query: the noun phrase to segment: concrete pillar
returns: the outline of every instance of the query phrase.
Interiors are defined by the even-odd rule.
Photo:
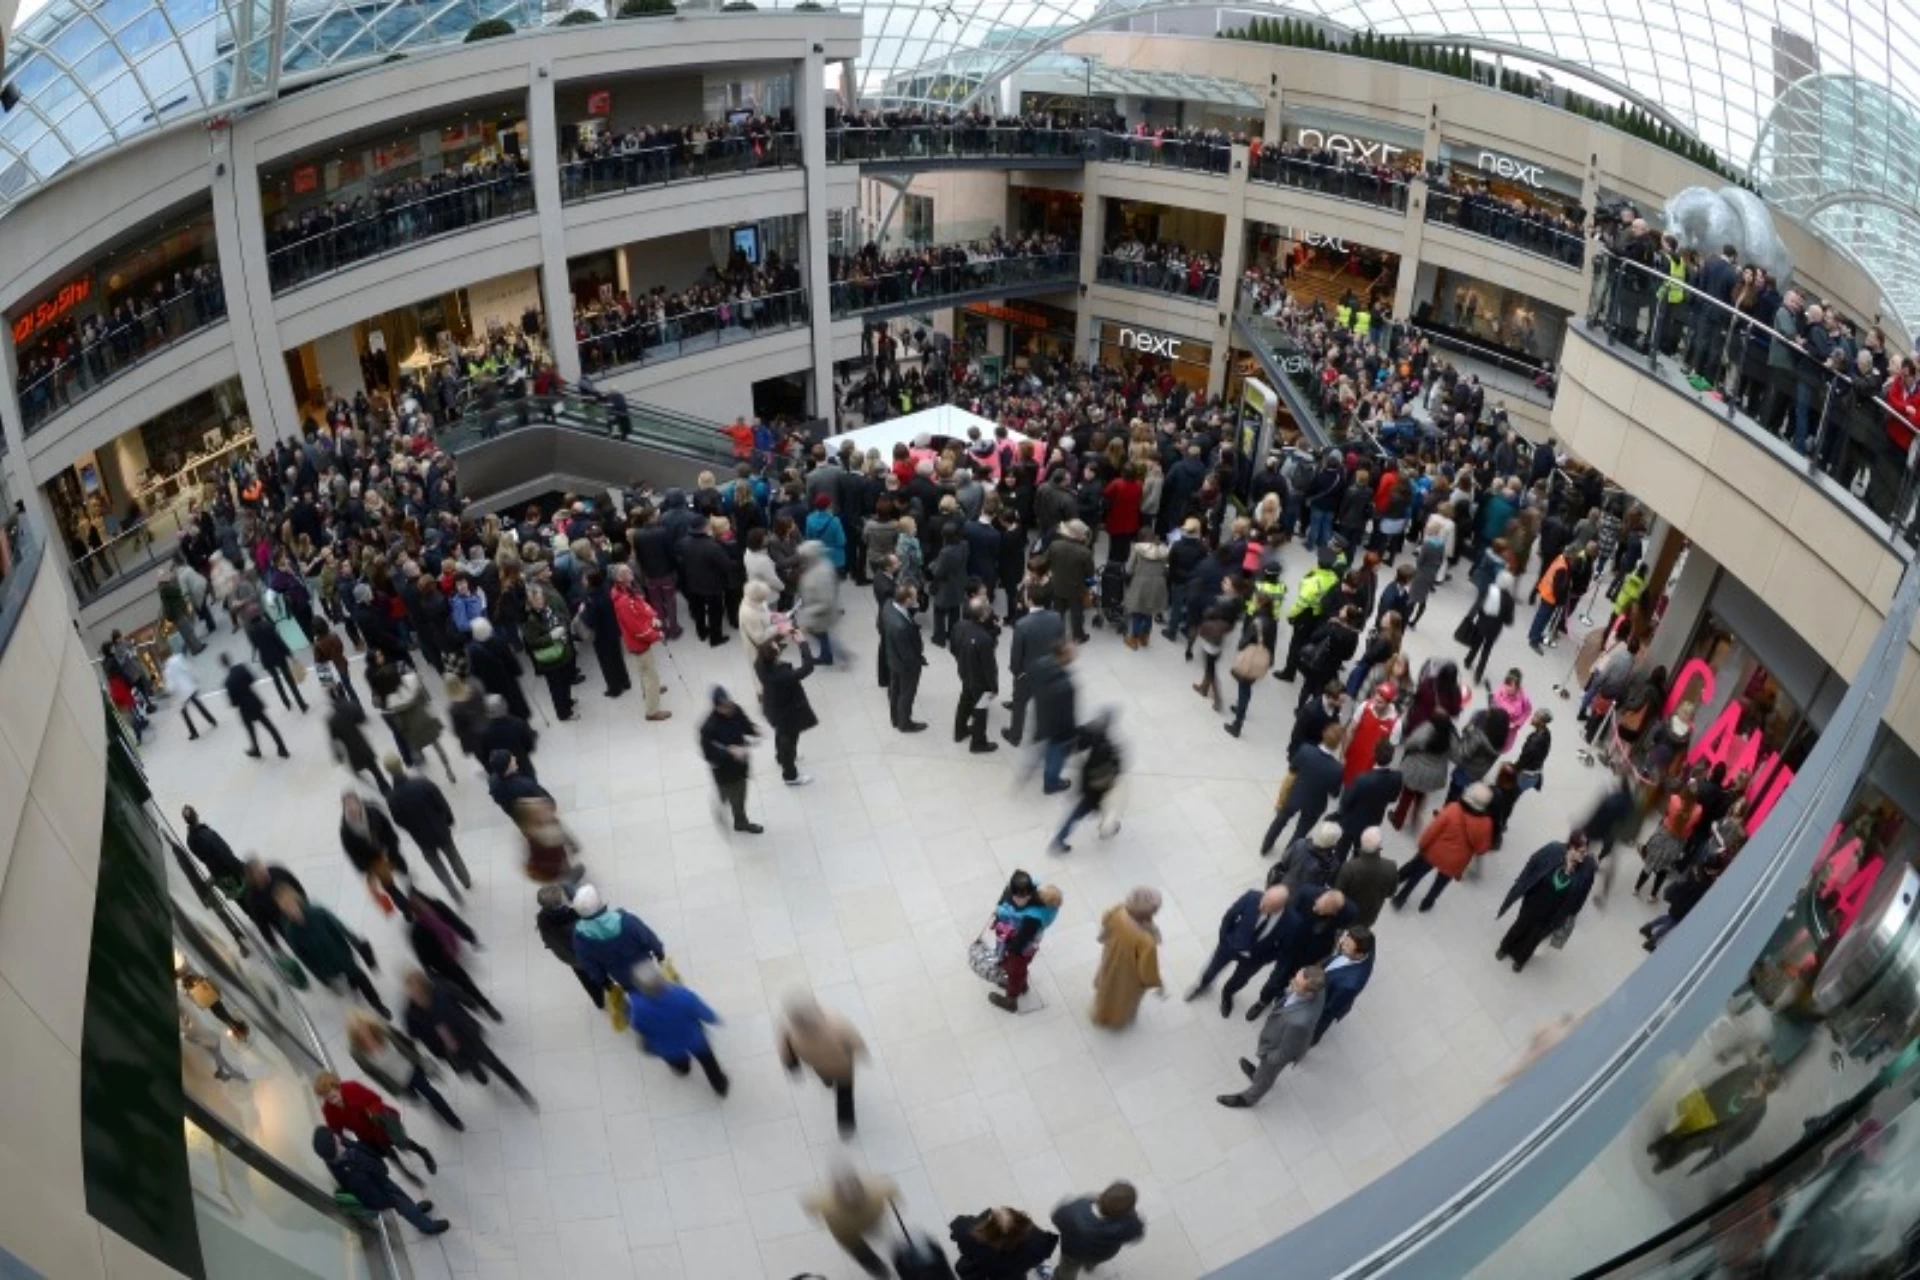
[[[1096,279],[1103,232],[1103,211],[1093,165],[1088,165],[1083,180],[1083,210],[1080,236],[1079,299],[1076,311],[1073,357],[1077,360],[1090,359],[1091,344],[1095,335],[1095,323],[1088,297],[1088,289]]]
[[[1706,614],[1708,601],[1719,578],[1720,568],[1700,547],[1694,545],[1687,548],[1679,574],[1670,574],[1666,587],[1667,604],[1660,624],[1641,660],[1650,670],[1653,665],[1665,666],[1670,672],[1677,670],[1682,656]],[[1605,616],[1607,605],[1597,600],[1594,605],[1594,617]],[[1601,590],[1606,583],[1602,576]]]
[[[212,174],[210,184],[216,236],[233,346],[248,417],[262,449],[284,438],[298,438],[301,421],[278,332],[268,270],[264,215],[254,160],[254,141],[249,118],[243,116],[229,129],[210,134]]]
[[[1424,230],[1424,211],[1429,190],[1423,178],[1410,184],[1407,210],[1403,226],[1400,250],[1401,260],[1396,279],[1395,295],[1392,305],[1396,322],[1406,322],[1411,318],[1415,305],[1417,271],[1411,267],[1420,261]]]
[[[579,380],[582,368],[572,320],[572,298],[569,284],[560,179],[560,151],[557,127],[557,110],[550,61],[539,57],[529,67],[528,100],[528,129],[541,256],[541,293],[549,349],[560,377],[569,383]]]
[[[824,45],[813,44],[797,66],[796,113],[805,167],[806,214],[805,235],[806,268],[803,274],[811,310],[812,386],[815,413],[825,416],[832,408],[832,347],[826,182],[827,144],[824,109]]]
[[[1248,147],[1236,143],[1232,148],[1220,270],[1220,283],[1208,379],[1208,394],[1223,394],[1225,390],[1238,286],[1246,253],[1247,230],[1245,208],[1248,178]]]
[[[1265,145],[1272,146],[1278,145],[1282,136],[1282,98],[1283,92],[1280,86],[1278,73],[1270,73],[1270,87],[1265,106],[1263,130],[1263,138]]]
[[[631,264],[628,247],[623,245],[616,248],[614,255],[616,272],[616,289],[629,297],[633,297]]]
[[[1588,125],[1586,131],[1589,142],[1588,149],[1589,155],[1583,178],[1581,202],[1583,208],[1591,212],[1599,207],[1601,200],[1600,170],[1597,152],[1593,142],[1598,125]],[[1583,253],[1582,270],[1584,287],[1581,295],[1590,299],[1593,295],[1593,275],[1597,265],[1596,256],[1590,253]]]

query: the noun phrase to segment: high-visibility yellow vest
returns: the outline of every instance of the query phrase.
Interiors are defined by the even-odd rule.
[[[1677,255],[1668,259],[1668,273],[1671,281],[1668,287],[1666,300],[1669,305],[1676,305],[1684,301],[1686,295],[1684,287],[1686,268],[1683,258]]]
[[[1295,602],[1288,614],[1289,621],[1310,613],[1317,612],[1322,599],[1340,580],[1339,575],[1330,569],[1316,567],[1303,576]]]
[[[1352,309],[1343,303],[1336,307],[1336,321],[1340,328],[1349,328],[1351,324]]]
[[[1270,581],[1262,576],[1253,583],[1254,594],[1250,596],[1247,602],[1245,612],[1250,618],[1258,612],[1263,601],[1270,599],[1272,613],[1277,617],[1288,590],[1287,586],[1284,582]]]
[[[1356,336],[1365,339],[1370,333],[1371,319],[1370,312],[1363,309],[1355,313],[1353,323],[1353,329]]]

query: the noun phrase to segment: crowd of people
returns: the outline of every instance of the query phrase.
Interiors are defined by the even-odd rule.
[[[506,155],[496,159],[375,185],[354,199],[324,201],[297,210],[286,208],[273,217],[266,234],[270,287],[278,291],[414,242],[532,209],[532,172],[524,156]]]
[[[702,282],[674,292],[658,285],[635,299],[620,291],[608,302],[575,306],[574,325],[583,367],[590,374],[638,363],[660,348],[673,347],[708,335],[747,334],[806,322],[807,309],[798,266],[771,253],[764,264],[756,267],[737,259],[724,271],[710,271]]]
[[[1892,351],[1882,328],[1854,321],[1797,286],[1784,288],[1763,266],[1741,262],[1737,247],[1725,245],[1717,251],[1682,250],[1672,234],[1659,233],[1629,208],[1617,213],[1606,241],[1593,319],[1615,340],[1674,359],[1693,386],[1729,402],[1848,488],[1875,512],[1910,526],[1914,441],[1920,433],[1920,363]]]
[[[1070,276],[1078,267],[1078,246],[1069,239],[1044,233],[1003,234],[997,230],[988,238],[970,243],[915,247],[886,252],[870,242],[851,255],[831,254],[829,262],[833,311],[838,314],[1030,280]]]
[[[1226,904],[1212,958],[1185,992],[1197,1001],[1226,973],[1220,1009],[1261,976],[1248,1018],[1262,1023],[1221,1106],[1252,1107],[1355,1007],[1416,888],[1424,911],[1499,844],[1552,753],[1554,716],[1496,656],[1506,631],[1531,606],[1530,644],[1556,645],[1578,611],[1603,601],[1612,614],[1582,710],[1603,745],[1629,737],[1616,706],[1650,707],[1660,680],[1634,661],[1653,625],[1638,515],[1592,471],[1563,472],[1549,449],[1524,454],[1452,382],[1434,428],[1393,449],[1238,457],[1230,413],[1145,361],[1122,368],[1041,361],[992,387],[956,370],[955,397],[1001,425],[929,457],[827,448],[766,424],[728,427],[739,466],[683,489],[497,516],[463,507],[454,467],[419,420],[375,402],[333,406],[326,422],[224,476],[180,546],[177,654],[166,675],[197,738],[219,740],[184,642],[226,609],[254,656],[222,655],[227,698],[258,755],[258,727],[289,752],[256,685],[270,682],[287,714],[318,715],[351,784],[342,795],[341,849],[376,908],[401,920],[418,965],[401,980],[399,1020],[370,976],[371,950],[281,867],[195,849],[213,881],[238,878],[245,910],[321,984],[357,995],[350,1033],[367,1079],[458,1124],[421,1054],[532,1099],[485,1039],[498,1011],[462,959],[477,938],[456,907],[473,883],[456,842],[459,811],[424,768],[453,739],[516,828],[541,939],[596,1006],[672,1072],[730,1091],[710,1029],[722,1015],[679,979],[668,940],[598,892],[588,869],[603,851],[582,847],[540,775],[538,719],[579,719],[578,689],[596,669],[610,700],[640,684],[647,723],[698,711],[697,743],[723,827],[748,841],[767,829],[752,810],[755,746],[768,741],[783,785],[801,787],[820,673],[871,663],[873,697],[898,735],[924,733],[923,672],[950,657],[959,691],[942,725],[975,756],[1021,747],[1015,778],[1065,806],[1042,857],[1070,858],[1081,822],[1110,838],[1123,824],[1129,751],[1111,708],[1090,709],[1074,660],[1104,624],[1129,651],[1168,641],[1183,648],[1229,735],[1260,718],[1291,719],[1285,774],[1251,887]],[[1641,714],[1650,747],[1618,758],[1619,785],[1525,860],[1501,908],[1500,958],[1523,970],[1546,944],[1564,947],[1609,855],[1658,812],[1641,886],[1667,890],[1668,914],[1646,930],[1651,948],[1738,848],[1742,779],[1689,772],[1675,738]],[[1124,1183],[1056,1210],[1057,1237],[1007,1205],[950,1224],[959,1257],[1094,1266],[1142,1231]],[[1050,930],[1076,908],[1042,877],[1016,871],[967,957],[995,1009],[1019,1013]],[[1101,911],[1091,1024],[1119,1032],[1170,982],[1160,966],[1159,891],[1144,884]],[[775,1021],[781,1060],[830,1086],[841,1132],[854,1132],[859,1033],[806,996]],[[430,1230],[445,1229],[375,1166],[412,1148],[370,1140],[343,1119],[314,1136],[341,1186]],[[806,1203],[863,1269],[882,1274],[870,1240],[896,1192],[848,1168]],[[1460,572],[1474,590],[1452,634],[1464,653],[1411,666],[1403,648],[1439,582]],[[665,706],[675,647],[740,645],[744,671],[691,706]],[[850,633],[848,585],[872,592],[873,634]],[[1411,398],[1444,381],[1424,361],[1394,393]],[[294,663],[307,650],[323,696],[308,704]],[[413,876],[402,831],[435,875],[437,893]],[[375,1107],[333,1087],[328,1107]],[[376,714],[394,750],[374,748]]]
[[[783,110],[777,117],[745,112],[734,113],[727,119],[684,124],[633,125],[623,129],[608,127],[580,135],[562,159],[562,193],[565,200],[689,178],[799,163],[800,153],[790,110]]]
[[[1249,141],[1249,180],[1285,185],[1404,210],[1411,178],[1418,176],[1418,166],[1395,166],[1384,161],[1372,161],[1345,151],[1337,151],[1324,144],[1314,148],[1282,140],[1268,145],[1256,138]]]
[[[1586,230],[1583,219],[1520,199],[1499,195],[1486,183],[1453,171],[1429,190],[1426,220],[1446,223],[1576,267],[1584,261]]]
[[[34,335],[31,345],[19,353],[19,397],[24,426],[29,433],[55,413],[144,359],[148,354],[218,320],[226,315],[226,300],[218,265],[207,262],[174,273],[171,280],[156,279],[149,290],[121,298],[102,313],[77,320],[65,316]]]
[[[1005,116],[974,107],[958,111],[904,105],[880,110],[868,108],[844,112],[829,123],[829,148],[834,159],[848,161],[895,156],[936,157],[947,155],[1078,155],[1082,133],[1077,115],[1039,111]]]
[[[1109,244],[1099,260],[1097,279],[1127,286],[1160,290],[1185,297],[1210,301],[1219,298],[1219,255],[1188,249],[1176,243],[1127,238]]]

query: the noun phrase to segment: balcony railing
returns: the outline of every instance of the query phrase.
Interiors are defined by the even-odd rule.
[[[1285,154],[1264,149],[1250,167],[1249,181],[1290,187],[1315,194],[1405,213],[1408,201],[1409,181],[1396,175],[1383,176],[1371,169],[1354,166],[1321,164],[1305,157]]]
[[[942,262],[916,265],[863,278],[838,280],[831,285],[831,312],[835,317],[907,304],[937,307],[945,297],[1048,284],[1071,285],[1077,280],[1078,250],[1070,248],[1057,252],[1024,257],[980,258],[961,263]]]
[[[1625,346],[1645,361],[1647,370],[1684,393],[1708,401],[1730,426],[1754,438],[1786,443],[1811,474],[1829,478],[1836,502],[1853,503],[1912,538],[1914,518],[1915,460],[1920,440],[1907,425],[1913,420],[1890,405],[1888,387],[1876,373],[1863,372],[1822,333],[1810,332],[1804,311],[1796,322],[1801,333],[1789,338],[1760,315],[1741,310],[1657,269],[1598,248],[1599,259],[1584,323],[1609,346]]]
[[[289,231],[272,238],[276,245],[268,253],[270,285],[276,295],[330,274],[431,240],[490,222],[530,214],[535,208],[531,173],[523,172],[464,185],[414,201],[394,204],[312,233]]]
[[[684,143],[614,150],[594,157],[562,164],[560,172],[563,203],[571,203],[656,186],[728,176],[760,170],[799,167],[803,159],[798,135],[790,132],[755,138],[726,136],[700,144]]]
[[[87,549],[70,542],[68,571],[77,599],[82,606],[118,587],[125,579],[147,572],[172,557],[187,526],[185,505],[166,507],[130,526],[96,548]]]
[[[58,415],[171,346],[226,318],[226,296],[217,278],[166,299],[152,310],[131,320],[109,324],[104,334],[49,367],[28,375],[19,392],[24,431],[30,435]]]
[[[940,161],[973,158],[1079,158],[1084,131],[1074,129],[1031,128],[982,123],[951,125],[843,126],[827,131],[828,162],[899,161]]]
[[[684,312],[657,320],[648,316],[597,328],[577,339],[584,369],[595,377],[611,376],[640,366],[690,355],[806,325],[810,319],[804,290],[796,290],[731,302],[715,308]]]
[[[1204,271],[1197,274],[1183,267],[1171,266],[1165,262],[1102,254],[1097,264],[1096,277],[1100,283],[1176,297],[1191,301],[1216,301],[1219,296],[1219,278],[1216,272]]]
[[[1231,170],[1231,149],[1229,145],[1173,138],[1159,138],[1143,135],[1091,131],[1088,135],[1088,158],[1113,163],[1124,163],[1226,176]]]
[[[4,546],[0,548],[0,557],[4,557],[4,576],[0,578],[0,656],[6,651],[12,634],[21,619],[45,548],[35,524],[24,516],[16,514],[8,520],[3,532]]]
[[[1535,218],[1518,214],[1504,204],[1475,197],[1464,198],[1436,188],[1429,188],[1425,211],[1426,221],[1451,226],[1470,234],[1493,240],[1526,253],[1551,260],[1561,266],[1576,270],[1582,267],[1585,241],[1580,235],[1569,233]]]

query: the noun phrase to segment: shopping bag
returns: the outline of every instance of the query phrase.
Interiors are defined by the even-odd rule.
[[[992,921],[968,947],[968,963],[971,970],[983,980],[996,985],[1004,985],[1006,979],[999,943],[993,932]]]
[[[630,1026],[625,989],[615,983],[608,983],[603,993],[603,1006],[613,1030],[617,1033],[625,1032]]]
[[[1240,681],[1251,683],[1266,675],[1270,669],[1272,661],[1272,652],[1263,644],[1255,643],[1241,648],[1236,654],[1230,667],[1231,674]]]
[[[308,668],[299,658],[292,658],[290,662],[290,668],[295,684],[304,684],[308,677]]]
[[[1478,610],[1474,609],[1469,611],[1462,619],[1453,632],[1453,638],[1456,643],[1469,646],[1473,644],[1476,637]]]

